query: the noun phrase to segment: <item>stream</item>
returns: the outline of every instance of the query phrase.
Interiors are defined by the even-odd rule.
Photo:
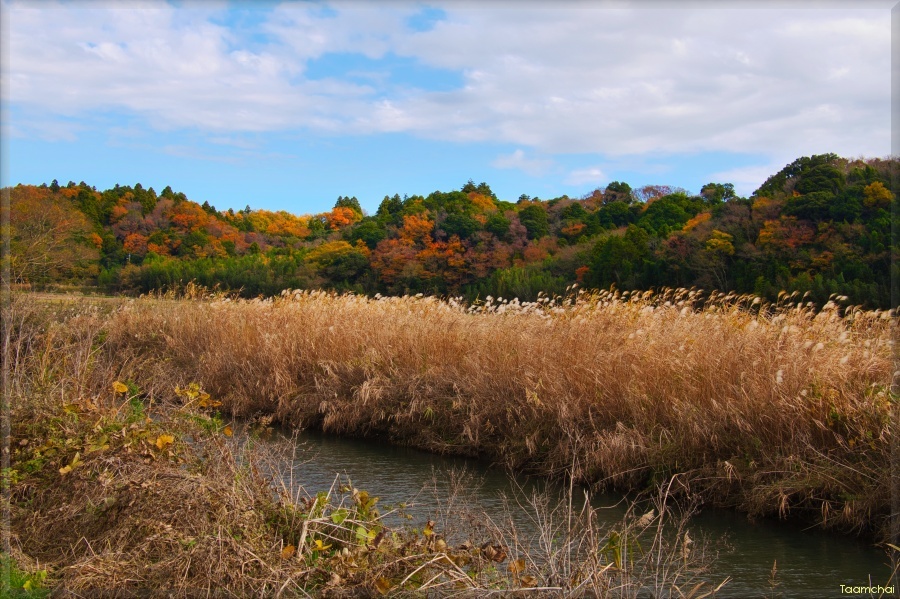
[[[862,541],[815,529],[809,530],[795,524],[769,520],[749,521],[745,515],[726,510],[705,509],[691,519],[688,528],[691,538],[706,541],[707,550],[717,555],[706,578],[714,584],[731,577],[717,597],[867,597],[871,595],[842,592],[841,586],[887,585],[891,572],[886,553]],[[414,449],[370,441],[337,437],[309,431],[294,435],[282,430],[270,436],[270,442],[294,452],[293,459],[287,458],[279,467],[282,479],[295,489],[299,485],[313,494],[331,487],[338,474],[344,482],[348,476],[354,486],[380,498],[380,506],[409,502],[411,515],[427,515],[434,511],[434,503],[449,486],[452,472],[465,471],[482,483],[473,487],[473,500],[492,518],[502,520],[504,516],[504,496],[529,496],[532,490],[546,487],[545,481],[512,476],[506,470],[492,467],[480,460],[437,455]],[[590,498],[594,507],[603,507],[610,524],[619,522],[625,513],[627,503],[621,495],[595,494]],[[527,531],[532,524],[526,511],[520,509],[513,517],[517,526]],[[777,566],[774,590],[770,580],[774,562]]]

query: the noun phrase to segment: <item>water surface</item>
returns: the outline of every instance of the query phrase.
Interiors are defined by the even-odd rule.
[[[719,593],[719,597],[846,597],[861,596],[841,592],[841,585],[858,586],[887,583],[891,572],[885,553],[861,541],[818,530],[805,530],[797,525],[768,520],[751,522],[743,515],[723,510],[704,510],[692,519],[689,527],[691,538],[706,540],[708,549],[718,554],[707,579],[718,582],[730,576],[730,581]],[[328,489],[339,475],[352,481],[353,486],[380,497],[380,505],[411,502],[410,514],[428,517],[437,502],[443,500],[453,472],[465,470],[480,480],[471,499],[492,518],[503,520],[506,514],[504,497],[527,496],[535,489],[545,488],[545,481],[512,476],[479,460],[441,456],[409,448],[369,441],[335,437],[315,432],[305,432],[290,436],[283,431],[273,435],[274,443],[287,444],[294,450],[294,460],[286,459],[282,469],[282,478],[295,486],[300,485],[311,493]],[[602,512],[611,524],[619,522],[625,513],[627,503],[621,496],[605,494],[591,496],[594,507],[604,506]],[[532,525],[528,514],[522,509],[513,515],[517,526],[527,530]],[[774,590],[770,581],[773,564],[777,565]]]

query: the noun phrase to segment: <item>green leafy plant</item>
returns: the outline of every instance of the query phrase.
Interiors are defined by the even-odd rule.
[[[43,569],[30,572],[21,569],[9,555],[0,553],[0,594],[11,599],[18,598],[41,598],[50,596],[52,590],[44,586],[49,573]],[[5,573],[9,575],[7,580]]]

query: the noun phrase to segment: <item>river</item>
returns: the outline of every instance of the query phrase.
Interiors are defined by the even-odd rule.
[[[769,520],[750,521],[743,515],[726,510],[704,509],[690,520],[689,531],[692,538],[704,540],[709,553],[716,554],[709,572],[703,576],[714,584],[731,577],[717,597],[841,597],[869,596],[842,592],[842,586],[887,585],[891,572],[886,553],[861,541],[815,529],[806,530],[795,524]],[[380,506],[411,501],[410,514],[428,515],[445,495],[452,472],[466,471],[481,481],[470,499],[494,519],[504,518],[504,496],[511,497],[518,486],[520,498],[546,483],[512,476],[506,471],[473,459],[440,456],[413,449],[369,441],[336,437],[314,432],[304,432],[291,437],[283,430],[270,436],[270,442],[295,452],[293,459],[285,459],[280,468],[283,479],[290,485],[301,485],[311,493],[329,489],[338,474],[351,480],[354,486],[380,498]],[[621,496],[606,494],[592,496],[592,506],[603,506],[611,524],[620,521],[625,512],[625,502]],[[527,529],[531,524],[527,513],[521,509],[514,516],[517,526]],[[773,564],[777,565],[774,589],[770,582]]]

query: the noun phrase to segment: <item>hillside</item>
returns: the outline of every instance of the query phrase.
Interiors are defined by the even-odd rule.
[[[694,286],[776,298],[780,291],[807,293],[812,301],[824,303],[831,294],[846,295],[850,303],[889,308],[892,260],[899,248],[891,245],[891,211],[896,198],[890,190],[890,159],[851,160],[828,154],[800,158],[769,178],[748,198],[737,197],[731,184],[709,183],[696,195],[664,186],[632,187],[619,181],[578,198],[562,197],[544,200],[523,195],[515,203],[498,199],[487,184],[469,182],[459,190],[420,196],[385,196],[375,215],[365,215],[356,198],[339,197],[331,212],[303,216],[257,209],[219,211],[205,202],[202,206],[168,187],[159,193],[139,184],[100,191],[86,184],[10,187],[10,271],[13,283],[41,287],[57,284],[93,285],[107,292],[141,293],[195,280],[202,285],[242,290],[243,296],[270,295],[287,288],[320,288],[371,294],[453,294],[472,299],[489,295],[534,299],[539,292],[562,293],[573,283],[592,288],[640,289]]]

